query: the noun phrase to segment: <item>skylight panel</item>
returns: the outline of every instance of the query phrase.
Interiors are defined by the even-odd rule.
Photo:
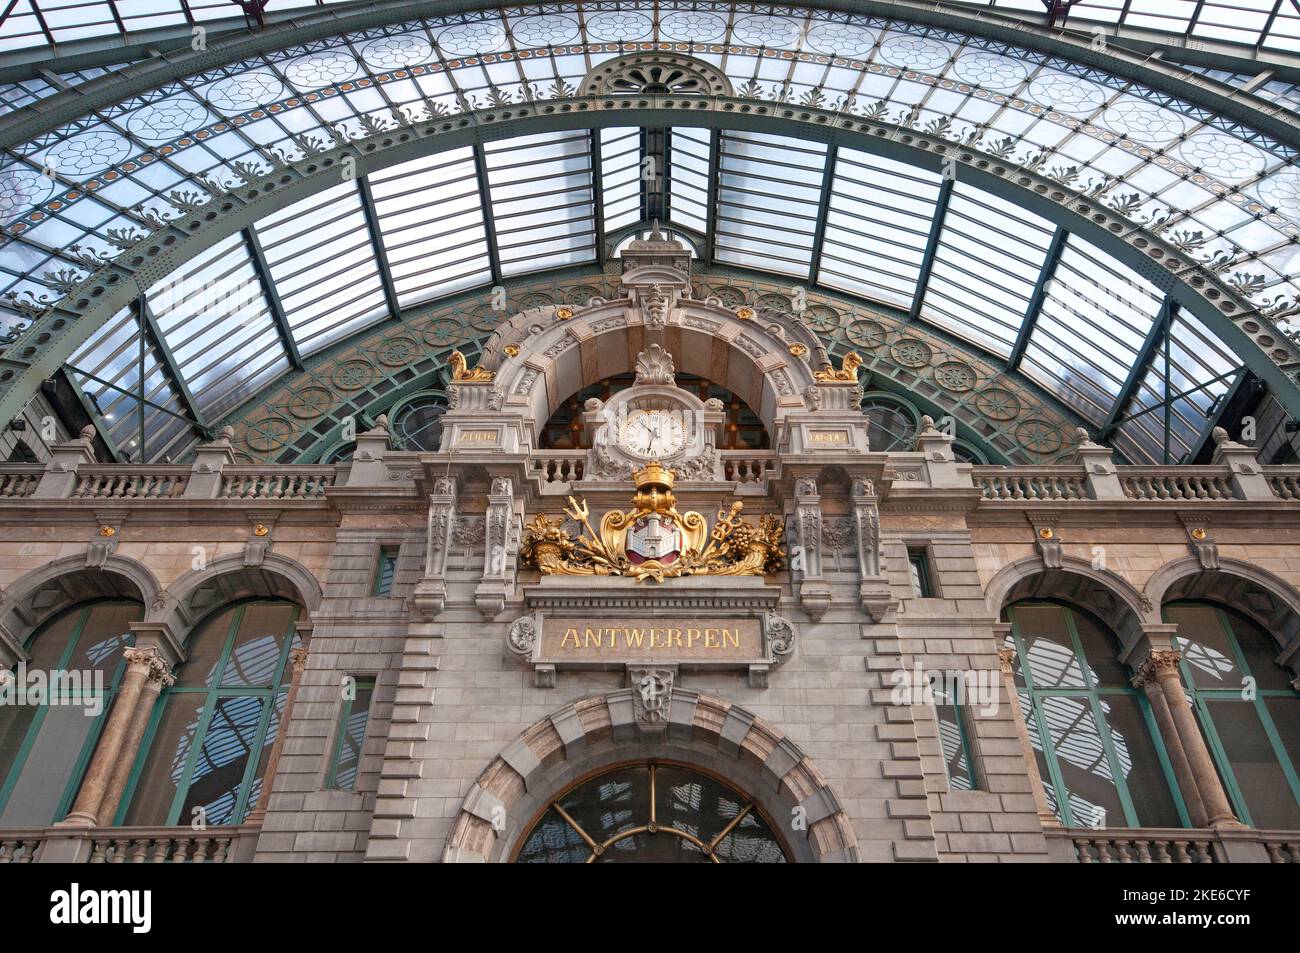
[[[852,149],[840,148],[837,154],[821,257],[818,263],[818,281],[826,285],[903,308],[909,308],[919,275],[939,188],[939,176],[910,165]]]
[[[600,147],[602,211],[606,231],[612,231],[636,223],[641,217],[641,131],[638,127],[595,129],[593,135],[599,135]]]
[[[1009,355],[1022,325],[1055,230],[1048,221],[990,194],[957,182],[953,189],[944,219],[936,256],[920,309],[921,316],[1003,357]]]
[[[189,262],[180,270],[148,290],[147,300],[152,314],[201,413],[216,420],[233,408],[251,383],[264,380],[267,374],[287,369],[287,359],[260,280],[254,268],[249,251],[240,236],[231,236]]]
[[[671,131],[670,146],[669,205],[672,220],[702,234],[707,231],[709,180],[712,158],[712,133],[707,129],[687,127],[676,127]]]
[[[715,248],[718,261],[802,276],[809,274],[827,146],[784,137],[726,131],[722,137]]]
[[[526,136],[487,144],[484,148],[494,224],[503,275],[515,275],[594,260],[596,244],[590,141],[586,130]]]
[[[431,157],[408,162],[368,177],[375,203],[379,225],[399,302],[404,308],[472,287],[491,283],[490,261],[480,191],[471,147],[465,147]]]
[[[1030,377],[1067,402],[1095,425],[1105,420],[1143,346],[1159,312],[1163,297],[1149,282],[1072,234],[1066,241],[1020,367]]]
[[[256,223],[271,273],[300,351],[306,356],[329,345],[382,318],[388,310],[371,239],[356,183],[348,182],[294,204]]]

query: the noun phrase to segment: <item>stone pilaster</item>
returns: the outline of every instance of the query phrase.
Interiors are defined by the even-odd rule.
[[[513,582],[520,538],[519,520],[515,512],[514,481],[509,477],[499,476],[492,479],[485,519],[485,554],[482,578],[475,591],[475,603],[485,618],[492,619],[504,611],[507,599],[513,596]]]
[[[155,654],[149,664],[149,669],[142,689],[131,716],[119,754],[115,762],[98,812],[100,825],[111,825],[116,817],[126,785],[138,757],[142,740],[161,692],[175,681],[171,665],[160,655]]]
[[[819,620],[825,613],[831,602],[831,593],[822,574],[822,516],[816,478],[801,475],[795,482],[795,503],[792,521],[795,544],[790,551],[792,575],[796,581],[801,605],[812,619]]]

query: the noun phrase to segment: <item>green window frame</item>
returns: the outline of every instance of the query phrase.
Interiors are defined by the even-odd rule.
[[[283,600],[254,599],[235,604],[222,636],[223,643],[204,685],[190,686],[177,683],[161,691],[114,824],[190,825],[192,816],[181,817],[196,782],[216,772],[218,758],[243,747],[249,754],[227,810],[206,818],[208,826],[239,825],[257,802],[270,748],[279,729],[290,676],[288,660],[291,649],[302,643],[295,628],[301,608]],[[158,730],[171,705],[186,701],[201,702],[196,719],[187,726],[189,733],[180,739],[170,767],[177,788],[163,819],[135,817],[138,807],[134,802],[144,774],[151,764],[155,743],[165,743]],[[268,687],[228,683],[232,676],[241,677],[241,661],[233,655],[248,610],[262,606],[290,606],[287,625],[271,665],[273,670]],[[209,629],[232,604],[216,608],[199,624],[186,645],[192,653],[195,640],[219,634]]]
[[[950,788],[954,790],[980,790],[982,786],[976,765],[969,721],[970,713],[969,706],[965,705],[956,687],[948,685],[941,679],[931,679],[931,683],[940,747]]]
[[[1112,780],[1123,815],[1122,819],[1107,817],[1105,827],[1116,827],[1115,820],[1122,820],[1125,827],[1162,826],[1143,823],[1140,819],[1107,712],[1107,699],[1123,697],[1135,702],[1182,827],[1190,827],[1190,820],[1160,733],[1144,693],[1131,686],[1099,686],[1080,637],[1073,606],[1050,601],[1023,601],[1007,608],[1006,613],[1012,629],[1007,641],[1016,649],[1015,674],[1019,698],[1049,804],[1065,827],[1098,827],[1094,820],[1077,812],[1061,766],[1062,758],[1079,757],[1078,750],[1088,747],[1086,735],[1082,745],[1070,736],[1076,725],[1092,723],[1101,749],[1091,767],[1075,766]],[[1017,609],[1051,607],[1062,611],[1083,686],[1076,687],[1047,687],[1036,682],[1024,636],[1022,621],[1017,618]],[[1042,731],[1041,726],[1053,726],[1049,713],[1058,715],[1073,702],[1076,717],[1064,732]],[[1115,638],[1099,621],[1093,620],[1103,633]],[[1128,745],[1123,748],[1133,764]]]
[[[400,547],[396,546],[382,546],[379,551],[372,587],[372,595],[379,597],[390,597],[393,587]]]
[[[340,712],[335,731],[335,739],[326,776],[325,788],[339,790],[355,790],[376,682],[375,677],[356,677],[350,697],[345,696],[341,701]]]
[[[1195,710],[1209,749],[1234,810],[1241,821],[1252,827],[1256,826],[1248,801],[1223,740],[1221,715],[1217,717],[1212,710],[1217,703],[1229,702],[1252,706],[1292,795],[1300,807],[1300,775],[1296,763],[1283,740],[1268,704],[1269,699],[1295,699],[1300,696],[1295,690],[1256,688],[1253,699],[1243,698],[1241,687],[1218,689],[1198,686],[1186,649],[1189,641],[1186,636],[1175,635],[1171,642],[1182,656],[1179,665],[1185,691]],[[1168,610],[1186,606],[1206,607],[1212,609],[1233,656],[1232,660],[1244,677],[1260,682],[1252,670],[1233,623],[1232,615],[1221,606],[1208,602],[1192,600],[1181,600],[1164,605],[1162,618],[1169,622]]]
[[[125,657],[120,657],[111,670],[105,672],[103,695],[99,695],[93,687],[83,688],[74,699],[57,707],[74,708],[99,700],[99,710],[74,757],[69,777],[47,823],[53,824],[65,817],[72,805],[113,703],[126,667]],[[29,657],[36,643],[58,623],[70,615],[76,617],[52,668],[55,672],[68,670],[88,625],[97,609],[128,606],[137,609],[139,618],[143,618],[143,607],[131,599],[106,599],[80,603],[58,613],[35,629],[23,646]],[[0,776],[0,819],[4,816],[30,757],[38,741],[51,706],[43,701],[35,710],[25,730],[15,725],[23,734],[12,763]],[[15,704],[6,704],[0,710],[0,741],[7,720],[19,718],[22,710]],[[134,644],[134,634],[128,630],[120,635],[119,653]]]
[[[931,598],[935,595],[930,568],[928,554],[924,548],[916,547],[909,547],[907,552],[911,582],[914,595],[919,598]]]

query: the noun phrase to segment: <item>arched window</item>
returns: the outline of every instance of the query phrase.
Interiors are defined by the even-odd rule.
[[[871,450],[879,452],[892,451],[908,451],[912,449],[918,429],[918,419],[909,406],[889,396],[878,394],[868,394],[863,399],[861,408],[868,421],[868,439]]]
[[[277,734],[291,672],[287,662],[290,649],[300,641],[295,629],[299,607],[286,601],[262,600],[229,605],[208,616],[187,642],[188,659],[177,671],[175,684],[164,690],[152,719],[119,821],[131,825],[189,825],[199,814],[208,826],[238,824],[257,803],[268,756]]]
[[[1086,613],[1053,603],[1023,602],[1007,608],[1017,658],[1015,674],[1021,705],[1049,804],[1066,827],[1179,827],[1189,823],[1156,725],[1143,693],[1132,687],[1127,670],[1116,659],[1117,642],[1101,623]]]
[[[1295,829],[1300,827],[1300,695],[1292,688],[1287,671],[1274,661],[1279,648],[1270,635],[1241,613],[1209,603],[1179,602],[1165,606],[1165,619],[1178,625],[1175,644],[1182,652],[1181,666],[1184,684],[1196,709],[1208,745],[1237,814],[1246,824],[1262,829]]]
[[[443,393],[430,392],[418,395],[399,407],[392,416],[392,433],[394,448],[400,450],[437,452],[440,447],[442,431],[441,419],[447,408],[447,399]]]
[[[60,820],[69,810],[125,668],[123,650],[134,643],[130,623],[144,618],[140,604],[128,601],[104,601],[72,607],[38,629],[25,647],[31,660],[17,667],[4,704],[0,706],[0,827],[42,827]],[[39,699],[28,690],[38,688],[41,681],[47,687]]]
[[[516,863],[654,862],[786,863],[786,853],[767,820],[760,815],[753,801],[719,780],[676,765],[651,763],[621,767],[582,782],[553,801],[522,841]]]

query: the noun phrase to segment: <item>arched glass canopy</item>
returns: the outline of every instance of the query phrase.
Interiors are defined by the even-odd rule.
[[[11,379],[34,382],[45,331],[84,280],[116,267],[142,291],[59,358],[109,442],[126,459],[175,457],[274,382],[368,329],[456,295],[558,270],[597,269],[623,238],[657,218],[691,239],[705,270],[772,273],[793,286],[825,289],[936,329],[1039,389],[1132,462],[1191,459],[1250,368],[1286,385],[1290,321],[1300,307],[1300,139],[1259,129],[1297,130],[1295,86],[1245,72],[1252,49],[1222,59],[1222,67],[1170,65],[1160,88],[1041,50],[1028,15],[999,0],[996,13],[1025,18],[1023,46],[916,22],[804,8],[700,3],[612,3],[506,7],[390,23],[278,47],[223,60],[216,40],[201,69],[172,68],[148,90],[110,103],[104,87],[143,68],[107,63],[1,86],[0,175],[0,282],[13,332]],[[878,122],[968,148],[1082,196],[1187,262],[1177,273],[1188,289],[1220,283],[1253,317],[1254,342],[1171,294],[1171,275],[1091,234],[1070,230],[1042,204],[896,149],[850,146],[789,129],[649,113],[640,125],[529,122],[522,134],[387,150],[381,143],[438,118],[580,99],[594,70],[634,51],[678,55],[712,70],[731,98]],[[86,2],[69,28],[67,4],[25,0],[0,25],[0,44],[17,51],[51,39],[74,45],[122,31],[178,29],[217,14],[210,3],[154,3],[156,19],[124,20],[120,3]],[[300,168],[353,143],[379,143],[360,174],[321,174],[303,197],[227,223],[222,200],[284,168]],[[1299,16],[1283,2],[1198,5],[1192,35],[1286,52]],[[165,275],[128,265],[150,235],[212,209],[205,248]],[[1084,2],[1071,15],[1125,29],[1189,33],[1189,20]],[[46,115],[68,115],[68,89],[84,88],[105,104],[23,138]],[[1217,90],[1261,117],[1256,127],[1205,105],[1204,89]],[[973,4],[939,4],[968,15]]]

